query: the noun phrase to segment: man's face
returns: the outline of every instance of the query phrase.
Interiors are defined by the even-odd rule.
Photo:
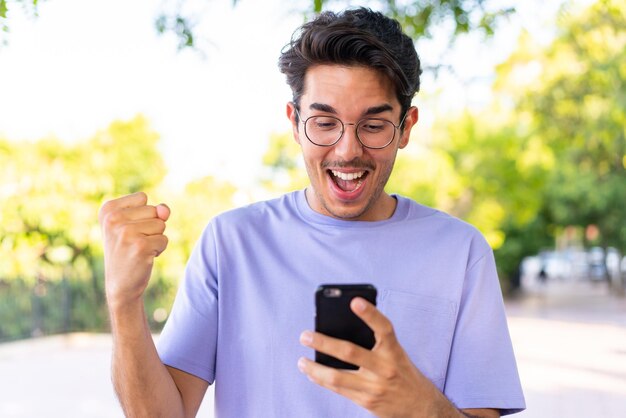
[[[355,126],[346,124],[344,134],[338,143],[329,147],[321,147],[310,142],[305,135],[303,121],[312,116],[335,116],[345,123],[355,123],[367,117],[387,119],[397,126],[403,116],[392,84],[387,77],[372,69],[360,66],[350,67],[335,65],[318,65],[307,70],[299,111],[301,118],[297,125],[293,104],[288,104],[287,113],[293,124],[294,138],[301,146],[307,171],[311,184],[307,191],[308,202],[312,209],[322,214],[341,219],[371,221],[387,219],[394,213],[396,201],[383,191],[391,173],[398,149],[406,146],[412,126],[416,123],[418,115],[416,107],[410,108],[404,122],[404,132],[397,128],[393,142],[383,149],[370,149],[362,146],[356,136]]]

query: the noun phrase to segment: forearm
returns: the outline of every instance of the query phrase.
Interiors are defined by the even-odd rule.
[[[113,340],[112,377],[115,390],[127,417],[184,417],[184,409],[182,399],[179,391],[171,376],[159,358],[146,318],[142,301],[138,301],[119,308],[110,308]]]

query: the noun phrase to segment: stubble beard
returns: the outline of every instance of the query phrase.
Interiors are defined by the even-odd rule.
[[[321,206],[327,214],[334,218],[344,220],[353,220],[362,216],[372,209],[380,199],[384,191],[384,189],[389,179],[394,165],[395,157],[391,162],[382,167],[381,176],[373,192],[362,209],[355,213],[348,208],[343,211],[336,210],[328,203],[321,192],[312,181],[310,181],[312,190]],[[312,174],[316,173],[308,163],[305,163],[308,174],[310,179],[314,178]],[[324,163],[321,167],[323,172],[326,171]]]

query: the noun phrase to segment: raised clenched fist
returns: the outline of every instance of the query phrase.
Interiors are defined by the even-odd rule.
[[[169,208],[163,204],[155,206],[147,204],[147,195],[141,191],[124,197],[108,201],[102,205],[99,214],[99,219],[102,230],[104,243],[105,277],[107,300],[110,308],[123,305],[141,298],[146,288],[151,274],[154,258],[161,254],[167,246],[168,240],[164,233],[170,213]]]

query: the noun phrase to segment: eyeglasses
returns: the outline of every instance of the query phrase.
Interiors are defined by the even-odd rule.
[[[368,118],[362,119],[356,123],[344,123],[338,118],[331,116],[312,116],[303,121],[305,134],[308,140],[313,144],[324,147],[329,147],[335,145],[342,137],[348,124],[356,126],[356,137],[362,146],[371,149],[381,149],[386,147],[394,141],[396,130],[402,126],[408,112],[406,112],[397,126],[388,120],[379,118]],[[303,120],[300,116],[299,111],[295,109],[299,120]]]

